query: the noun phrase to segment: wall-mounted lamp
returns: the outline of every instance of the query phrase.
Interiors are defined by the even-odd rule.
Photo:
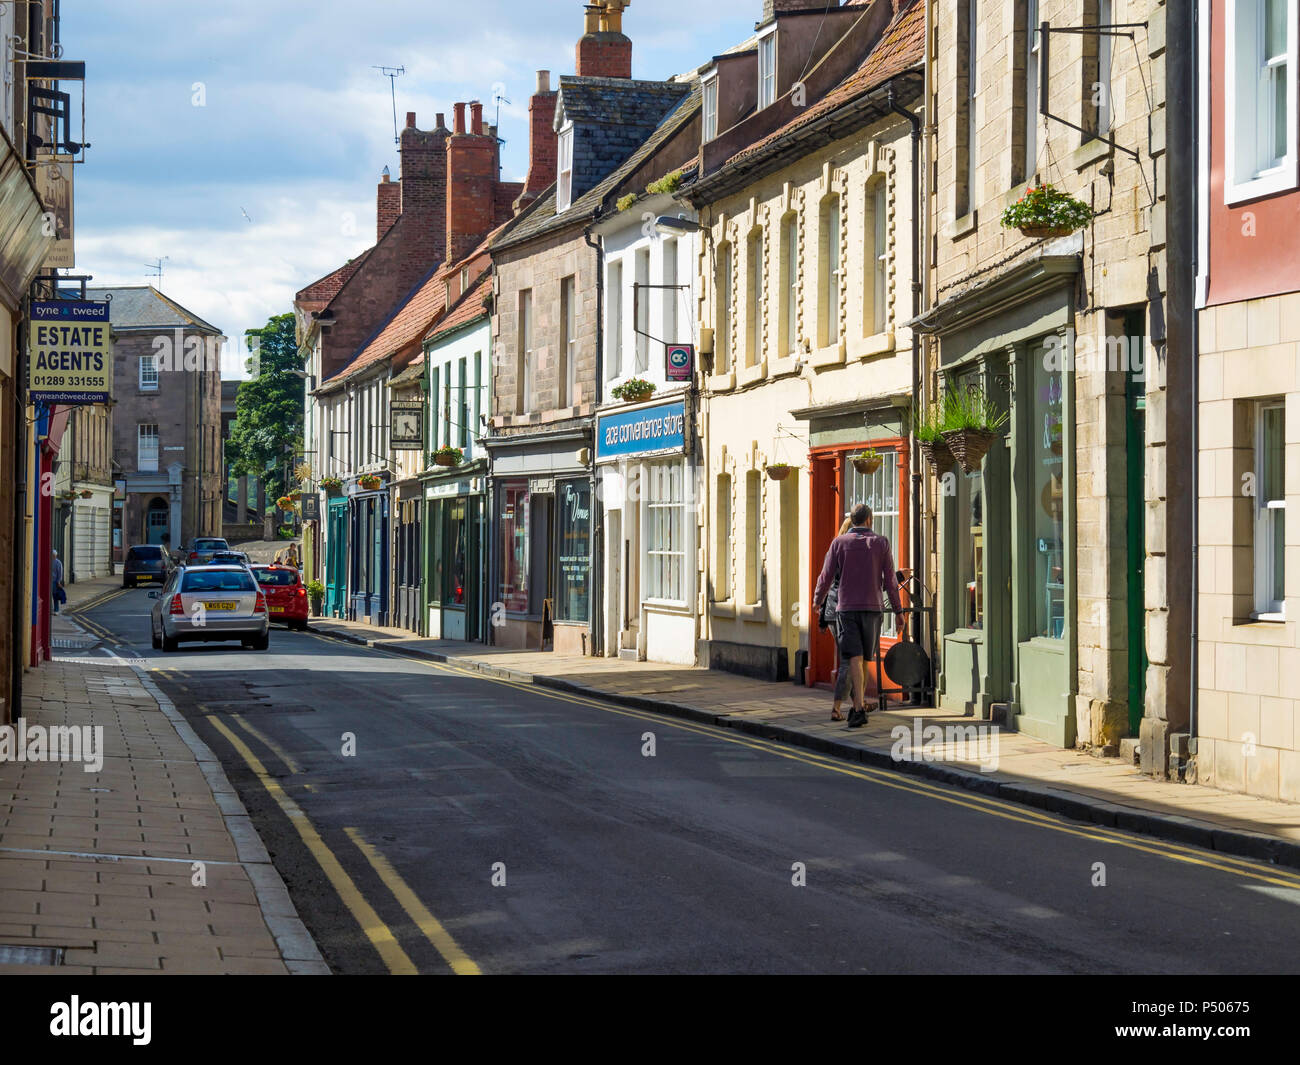
[[[655,227],[659,232],[678,233],[691,233],[703,231],[703,227],[699,223],[683,217],[667,216],[658,216],[655,222]]]

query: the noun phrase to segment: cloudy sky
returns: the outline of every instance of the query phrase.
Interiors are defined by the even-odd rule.
[[[422,129],[458,101],[482,99],[490,121],[494,91],[504,91],[500,122],[505,180],[522,180],[527,160],[527,104],[539,69],[573,73],[573,49],[583,27],[583,0],[227,0],[212,4],[167,0],[64,0],[61,13],[64,57],[87,61],[86,163],[75,175],[77,272],[93,273],[96,284],[144,284],[153,280],[150,263],[164,255],[162,290],[231,337],[225,376],[243,376],[242,332],[290,309],[294,292],[369,246],[374,236],[374,187],[385,164],[398,175],[390,83],[374,65],[405,66],[396,83],[399,126],[413,110]],[[663,78],[698,66],[751,33],[763,0],[635,0],[625,15],[624,31],[633,39],[633,77]]]

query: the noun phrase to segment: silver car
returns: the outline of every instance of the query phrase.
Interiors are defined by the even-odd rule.
[[[178,568],[161,590],[148,593],[155,601],[151,613],[151,635],[153,648],[169,652],[177,650],[179,643],[185,641],[216,641],[239,640],[247,649],[266,650],[269,645],[269,620],[265,596],[247,567],[233,564]]]

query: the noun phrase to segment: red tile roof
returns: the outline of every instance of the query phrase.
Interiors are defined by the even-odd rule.
[[[373,249],[368,249],[349,262],[300,290],[295,297],[295,301],[309,310],[323,309],[360,267]]]
[[[492,276],[490,269],[484,271],[462,296],[454,303],[446,316],[434,324],[425,339],[432,340],[465,325],[486,314],[485,301],[491,290]]]
[[[895,16],[860,66],[822,99],[788,123],[740,151],[729,160],[728,164],[753,156],[775,141],[829,113],[909,69],[923,63],[925,40],[925,4],[914,0],[911,6]],[[887,3],[891,0],[876,0],[877,3]]]

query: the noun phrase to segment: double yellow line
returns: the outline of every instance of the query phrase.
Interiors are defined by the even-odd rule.
[[[1207,852],[1171,842],[1139,839],[1121,831],[1099,826],[1082,826],[1065,821],[1058,816],[978,794],[954,791],[951,787],[901,775],[896,771],[855,765],[830,757],[739,734],[729,729],[670,718],[652,712],[614,706],[598,700],[532,684],[508,680],[477,671],[375,649],[378,653],[407,660],[437,671],[498,684],[534,695],[691,733],[773,755],[885,787],[914,794],[987,815],[1096,842],[1108,843],[1175,861],[1192,864],[1275,886],[1300,889],[1300,874],[1282,870],[1263,872],[1258,862],[1217,854],[1207,858]]]
[[[391,929],[373,908],[300,807],[268,772],[259,758],[218,716],[212,715],[212,724],[227,740],[279,806],[340,897],[378,953],[391,974],[416,975],[418,970]],[[480,971],[387,860],[355,828],[345,827],[344,831],[411,919],[456,975],[479,975]],[[233,719],[247,732],[267,745],[295,773],[300,772],[295,763],[267,737],[236,715]]]

